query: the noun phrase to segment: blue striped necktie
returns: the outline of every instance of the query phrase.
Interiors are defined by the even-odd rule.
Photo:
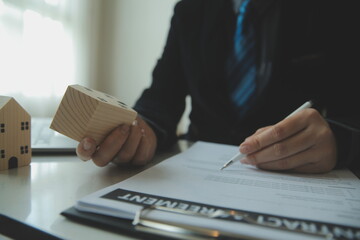
[[[251,22],[247,21],[245,26],[244,23],[245,15],[250,0],[244,0],[241,5],[238,13],[235,33],[233,51],[229,59],[228,66],[228,85],[231,99],[236,108],[237,113],[239,117],[242,117],[249,107],[251,100],[254,95],[256,88],[255,78],[256,74],[255,55],[255,50],[254,31],[252,27]]]

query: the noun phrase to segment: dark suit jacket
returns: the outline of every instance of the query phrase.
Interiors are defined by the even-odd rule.
[[[225,63],[231,49],[235,23],[235,15],[229,0],[183,0],[176,5],[164,51],[153,72],[153,81],[151,86],[144,91],[134,107],[154,128],[157,134],[160,148],[166,148],[176,141],[176,126],[184,111],[186,96],[191,96],[191,124],[186,138],[193,140],[201,140],[238,145],[258,128],[273,124],[281,120],[307,100],[315,100],[317,109],[324,113],[336,136],[340,157],[340,165],[348,165],[355,161],[359,161],[360,95],[356,84],[359,80],[359,36],[359,15],[354,1],[305,0],[299,1],[277,0],[253,0],[249,17],[254,23],[257,41],[257,86],[256,99],[252,103],[250,109],[244,117],[238,118],[227,93]]]

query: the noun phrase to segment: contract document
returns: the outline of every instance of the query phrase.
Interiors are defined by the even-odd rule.
[[[337,170],[324,174],[300,174],[264,171],[251,166],[235,163],[222,171],[218,169],[238,151],[237,146],[203,142],[196,142],[189,149],[166,160],[126,180],[89,195],[79,200],[74,208],[83,211],[113,216],[121,218],[134,219],[137,212],[145,206],[159,206],[171,209],[183,210],[184,214],[165,211],[152,211],[147,213],[149,218],[168,222],[174,224],[185,224],[202,228],[214,229],[224,232],[250,236],[256,239],[360,239],[360,181],[349,169]],[[210,217],[196,216],[197,213],[205,214],[218,213]]]

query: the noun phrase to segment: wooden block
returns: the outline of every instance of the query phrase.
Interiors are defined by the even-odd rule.
[[[113,129],[121,124],[132,124],[137,115],[136,111],[128,107],[122,102],[114,97],[104,93],[78,85],[70,85],[67,89],[54,117],[52,122],[50,128],[77,141],[81,141],[85,137],[89,137],[94,139],[99,144]]]
[[[31,117],[21,106],[14,98],[5,96],[0,96],[0,170],[20,167],[29,165],[31,161],[31,157],[32,153],[31,148]]]

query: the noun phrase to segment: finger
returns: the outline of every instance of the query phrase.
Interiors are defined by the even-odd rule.
[[[314,149],[310,148],[296,154],[279,160],[263,163],[257,165],[258,168],[266,170],[279,170],[277,171],[290,170],[302,167],[309,164],[313,164],[313,159]]]
[[[153,157],[154,156],[157,145],[157,141],[155,133],[147,123],[141,119],[140,118],[139,124],[142,128],[142,136],[140,144],[132,163],[135,165],[143,165],[149,162]]]
[[[90,138],[84,138],[78,145],[76,149],[76,153],[79,158],[84,161],[87,161],[91,159],[93,154],[96,150],[96,141]]]
[[[270,145],[287,138],[290,136],[295,134],[303,129],[307,126],[307,122],[305,117],[298,117],[295,114],[294,116],[283,120],[275,125],[269,127],[260,133],[247,138],[240,146],[241,153],[245,154],[249,154]]]
[[[293,170],[294,172],[309,173],[324,173],[329,171],[333,169],[336,165],[337,160],[336,155],[337,157],[337,150],[335,146],[334,148],[335,144],[336,144],[334,139],[329,139],[330,143],[326,143],[319,145],[314,148],[314,155],[312,156],[317,156],[320,158],[312,158],[314,159],[311,163],[301,166],[297,167]],[[332,145],[333,147],[328,147],[328,144]]]
[[[139,147],[133,159],[132,164],[142,166],[140,165],[145,165],[152,157],[154,154],[152,144],[150,141],[150,139],[146,134],[145,130],[143,128],[142,130],[142,135],[141,142],[139,145]]]
[[[268,127],[265,127],[257,129],[255,133],[248,137],[242,142],[245,143],[243,142],[248,141],[248,139],[257,135],[258,135],[263,132],[271,126],[266,126]],[[241,143],[240,146],[242,145]]]
[[[336,161],[321,161],[317,162],[312,162],[308,164],[294,168],[293,171],[293,172],[304,173],[325,173],[331,170],[335,167],[336,163]]]
[[[124,144],[120,150],[116,155],[116,156],[113,161],[117,164],[122,164],[130,162],[133,158],[136,152],[142,136],[142,128],[137,125],[139,124],[136,123],[130,127],[130,133],[127,140]]]
[[[253,136],[256,135],[257,135],[263,132],[272,126],[267,126],[262,128],[261,128],[257,130],[256,131],[253,135]]]
[[[337,151],[335,147],[328,147],[328,143],[326,141],[321,144],[315,145],[307,149],[292,156],[282,159],[275,161],[260,164],[256,165],[260,168],[270,170],[290,170],[294,172],[309,173],[322,173],[327,172],[331,170],[335,167],[336,163],[336,159]],[[336,141],[331,139],[330,139],[329,142]],[[329,143],[333,146],[336,143]]]
[[[97,166],[104,166],[108,164],[114,157],[121,148],[127,139],[130,130],[130,126],[124,124],[114,129],[105,139],[100,145],[98,149],[95,153],[92,158],[94,162]]]
[[[248,164],[255,165],[268,162],[286,158],[292,155],[296,154],[312,147],[315,145],[315,139],[308,128],[306,128],[292,136],[288,138],[268,146],[254,153],[248,154],[245,158],[241,160],[242,163],[246,163]]]

